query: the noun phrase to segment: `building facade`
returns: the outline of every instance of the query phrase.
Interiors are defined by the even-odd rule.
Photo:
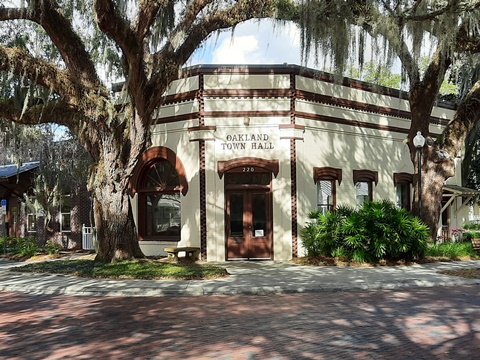
[[[2,201],[2,215],[0,219],[0,236],[19,237],[31,237],[36,239],[38,244],[41,245],[50,240],[60,245],[64,249],[82,249],[82,227],[91,223],[92,213],[91,197],[85,186],[75,189],[68,195],[64,196],[57,209],[53,212],[48,220],[44,211],[36,211],[27,206],[26,195],[33,196],[34,176],[39,171],[40,161],[24,162],[20,167],[16,164],[0,165],[0,197]]]
[[[308,215],[313,209],[328,210],[341,204],[354,206],[366,200],[388,199],[406,208],[411,207],[415,174],[406,141],[410,125],[409,103],[404,93],[292,65],[268,66],[224,66],[204,65],[187,69],[181,79],[173,82],[165,96],[164,105],[157,111],[152,131],[152,145],[143,155],[131,180],[132,203],[139,232],[140,246],[146,255],[160,255],[166,246],[198,246],[201,250],[201,259],[210,261],[268,259],[285,260],[304,255],[299,231],[308,221]],[[435,138],[454,115],[454,108],[439,103],[432,111],[429,136]],[[449,200],[442,226],[458,227],[468,214],[468,209],[462,205],[462,196]],[[460,185],[460,159],[455,159],[457,176],[448,180],[449,184]]]

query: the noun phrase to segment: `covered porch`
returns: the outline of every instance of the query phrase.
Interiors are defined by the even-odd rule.
[[[461,229],[465,222],[480,221],[480,213],[478,205],[478,200],[480,196],[480,191],[475,189],[470,188],[457,185],[452,185],[448,184],[443,187],[442,203],[439,232],[438,240],[443,242],[447,239],[451,239],[454,241],[459,240],[458,231],[457,229]]]

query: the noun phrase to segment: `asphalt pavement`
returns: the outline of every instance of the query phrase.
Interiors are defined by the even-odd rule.
[[[454,276],[438,274],[439,270],[448,270],[474,268],[480,268],[480,261],[441,262],[403,266],[357,267],[325,266],[306,266],[290,262],[262,261],[214,263],[226,268],[230,275],[224,278],[208,280],[142,280],[82,278],[68,275],[25,273],[15,272],[11,269],[24,264],[0,258],[0,291],[15,291],[34,294],[55,294],[97,296],[190,296],[213,295],[237,295],[241,294],[258,295],[298,293],[312,293],[326,291],[369,290],[464,285],[480,285],[480,279],[470,279]]]

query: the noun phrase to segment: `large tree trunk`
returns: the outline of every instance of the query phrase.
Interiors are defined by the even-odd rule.
[[[94,198],[94,211],[97,239],[99,246],[96,259],[107,261],[112,261],[140,257],[144,256],[139,246],[138,238],[127,193],[109,193],[108,186],[96,188]]]
[[[93,193],[94,211],[94,216],[98,246],[97,259],[105,261],[112,261],[144,257],[138,242],[138,235],[134,220],[129,194],[129,182],[137,161],[145,146],[145,138],[147,134],[147,129],[138,116],[126,127],[121,123],[111,127],[103,129],[104,133],[97,129],[95,135],[99,137],[102,145],[99,149],[99,156],[92,177],[90,188]]]
[[[422,186],[422,191],[421,195],[422,201],[422,206],[420,210],[416,201],[413,211],[421,216],[421,218],[430,229],[430,237],[432,241],[436,242],[437,236],[438,225],[441,214],[443,187],[445,180],[455,175],[454,162],[452,158],[444,158],[439,157],[439,149],[437,143],[432,146],[426,145],[423,150],[422,163],[422,172],[421,176]],[[418,168],[418,159],[415,164],[417,170]],[[418,195],[418,186],[415,191]]]
[[[411,159],[418,179],[418,151],[413,144],[413,139],[419,130],[425,138],[430,136],[430,117],[446,70],[449,66],[450,60],[448,56],[442,55],[441,49],[437,49],[434,59],[427,69],[421,82],[419,73],[412,70],[410,76],[411,86],[409,94],[409,102],[412,119],[408,139],[408,143]],[[439,147],[438,142],[427,144],[422,148],[421,181],[422,189],[421,193],[422,205],[420,210],[419,203],[419,181],[415,182],[413,213],[417,215],[429,226],[431,239],[435,241],[440,214],[443,188],[443,184],[446,179],[454,175],[453,160],[451,160],[452,164],[439,158],[438,153]]]

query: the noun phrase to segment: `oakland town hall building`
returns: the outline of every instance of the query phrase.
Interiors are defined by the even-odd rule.
[[[164,105],[158,110],[152,136],[152,145],[144,154],[131,181],[132,203],[139,231],[140,246],[146,255],[164,254],[163,249],[171,245],[199,247],[201,259],[209,261],[264,259],[285,260],[304,255],[299,231],[308,221],[308,214],[315,209],[327,210],[342,204],[353,206],[367,200],[388,199],[409,209],[413,198],[412,184],[416,176],[405,141],[410,127],[409,102],[403,92],[348,79],[340,79],[329,74],[293,65],[286,65],[230,66],[202,65],[187,69],[181,79],[173,82],[165,96]],[[465,200],[468,190],[461,187],[460,172],[461,159],[456,159],[456,177],[447,180],[439,234],[447,236],[452,228],[461,226],[469,217]],[[423,136],[437,137],[454,114],[454,108],[439,103],[431,113],[430,133]]]

